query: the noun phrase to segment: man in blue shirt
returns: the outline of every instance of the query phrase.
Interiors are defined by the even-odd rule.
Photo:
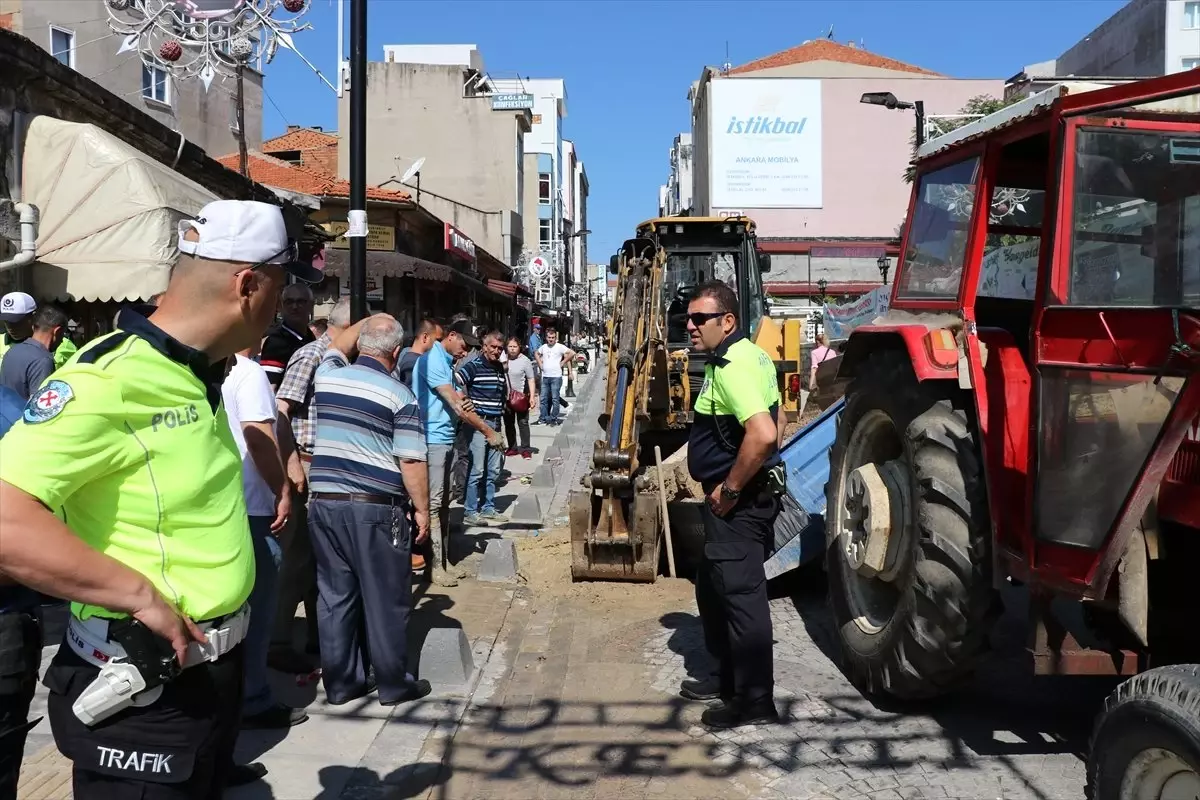
[[[488,444],[499,448],[503,443],[502,435],[476,414],[472,403],[455,389],[452,362],[473,347],[480,346],[469,320],[459,320],[447,326],[443,340],[434,342],[428,352],[419,358],[413,376],[413,390],[417,398],[425,431],[429,477],[430,536],[435,564],[430,577],[438,586],[455,586],[462,574],[450,564],[446,552],[448,533],[449,473],[457,426],[460,420],[483,434]]]
[[[310,472],[310,528],[317,567],[319,631],[325,692],[329,703],[340,705],[367,695],[374,689],[368,677],[367,652],[378,683],[379,701],[385,707],[429,695],[430,682],[414,680],[407,670],[407,624],[412,606],[410,559],[413,547],[428,536],[426,452],[421,416],[412,392],[392,376],[402,343],[402,326],[392,317],[378,314],[346,329],[333,341],[316,370],[313,400],[316,422],[315,443]]]
[[[462,364],[457,371],[457,375],[477,413],[492,429],[498,432],[502,422],[507,390],[507,381],[500,358],[503,347],[503,335],[496,329],[484,335],[481,356]],[[494,503],[495,491],[501,464],[501,449],[489,445],[487,436],[479,431],[474,431],[469,443],[470,471],[466,481],[464,505],[464,521],[465,525],[498,524],[506,522],[506,518],[496,512]],[[483,502],[480,508],[480,486],[483,482]]]

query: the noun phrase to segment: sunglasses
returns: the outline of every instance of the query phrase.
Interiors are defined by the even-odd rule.
[[[271,265],[279,266],[286,269],[286,264],[295,262],[299,260],[299,244],[297,240],[289,239],[286,247],[269,257],[259,262],[252,264],[248,269],[253,270],[257,270],[263,267]],[[284,264],[272,264],[281,256],[287,254],[287,258]]]
[[[711,320],[725,316],[728,312],[692,312],[687,315],[687,319],[691,322],[694,327],[699,328]]]

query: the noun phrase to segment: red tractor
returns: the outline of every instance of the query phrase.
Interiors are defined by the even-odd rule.
[[[849,381],[827,482],[826,545],[830,597],[846,671],[863,691],[903,698],[929,697],[955,687],[983,654],[1004,584],[1024,585],[1030,594],[1030,650],[1035,673],[1131,676],[1109,697],[1096,725],[1088,767],[1088,795],[1091,799],[1200,797],[1200,641],[1195,584],[1200,577],[1200,183],[1200,70],[1121,85],[1060,84],[922,146],[889,310],[885,316],[852,332],[838,374]],[[1078,602],[1090,630],[1076,638],[1050,609],[1053,600]]]

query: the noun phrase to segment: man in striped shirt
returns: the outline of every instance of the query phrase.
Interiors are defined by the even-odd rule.
[[[493,430],[500,431],[507,392],[507,380],[500,357],[503,349],[503,335],[496,329],[484,335],[480,355],[461,364],[457,370],[457,380],[464,388],[478,416]],[[472,434],[469,445],[470,469],[465,488],[464,521],[466,525],[498,524],[508,521],[496,511],[494,502],[501,461],[501,448],[490,444],[482,431],[475,430]],[[482,509],[480,505],[481,487],[483,491]]]
[[[368,666],[373,666],[381,704],[387,706],[423,697],[431,691],[428,681],[415,681],[407,671],[407,624],[412,606],[412,545],[428,538],[428,479],[424,427],[414,394],[391,375],[401,350],[402,328],[394,318],[381,313],[349,327],[335,338],[317,368],[313,399],[316,421],[315,445],[310,472],[310,528],[317,565],[318,607],[324,686],[330,704],[343,704],[370,694],[376,688],[368,679]]]

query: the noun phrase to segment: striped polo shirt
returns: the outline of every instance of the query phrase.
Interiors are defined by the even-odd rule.
[[[465,387],[467,394],[479,415],[486,417],[499,417],[503,415],[505,401],[507,394],[507,383],[503,365],[499,360],[491,361],[481,355],[460,365],[457,371],[459,383]]]
[[[311,491],[321,493],[350,493],[407,495],[397,459],[426,461],[424,429],[415,397],[411,390],[392,377],[381,363],[369,357],[361,357],[351,366],[337,348],[329,348],[317,368],[312,402],[316,428],[314,450],[309,479]]]

